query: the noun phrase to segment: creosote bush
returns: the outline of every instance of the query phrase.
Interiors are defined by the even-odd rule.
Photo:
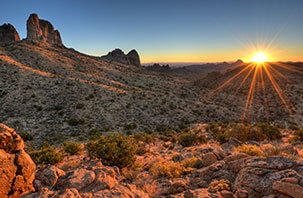
[[[65,152],[71,155],[80,154],[82,151],[83,150],[81,145],[80,143],[72,142],[64,142],[63,144],[63,148],[64,152]]]
[[[254,145],[248,145],[242,144],[244,145],[241,145],[237,147],[236,146],[236,151],[244,153],[251,156],[264,156],[264,153],[258,146]]]
[[[207,141],[206,137],[204,135],[200,135],[190,132],[185,132],[181,134],[180,134],[178,138],[178,140],[179,144],[180,144],[184,147],[186,147],[194,145],[198,143],[206,143]]]
[[[184,168],[181,163],[175,162],[174,162],[161,160],[153,163],[149,169],[150,174],[157,178],[163,177],[170,178],[175,178],[180,177],[184,170]]]
[[[149,144],[153,142],[154,142],[155,138],[155,136],[152,132],[152,134],[145,133],[146,132],[142,133],[137,133],[133,135],[133,138],[137,140],[137,141],[141,141],[147,144]]]
[[[112,134],[108,136],[100,136],[98,140],[96,141],[92,141],[86,144],[86,147],[88,152],[90,156],[92,156],[96,157],[100,159],[104,165],[113,166],[117,166],[120,168],[129,167],[127,166],[132,166],[136,159],[137,144],[136,143],[135,139],[131,137],[124,137],[119,133],[117,134]]]
[[[278,128],[278,127],[272,125],[268,123],[259,123],[255,125],[251,125],[246,123],[235,123],[227,125],[219,122],[220,123],[211,122],[213,123],[209,123],[208,127],[205,128],[210,131],[215,140],[216,140],[221,144],[227,142],[230,137],[232,137],[244,142],[249,141],[255,141],[272,140],[281,139],[282,135]]]
[[[27,132],[23,132],[19,134],[22,138],[24,141],[29,141],[33,140],[33,137]]]
[[[294,140],[299,141],[303,141],[303,129],[298,129],[300,130],[296,130],[295,133]]]
[[[36,164],[49,164],[53,165],[63,161],[63,155],[57,151],[54,147],[50,147],[48,143],[46,142],[41,145],[41,150],[37,151],[30,152],[29,154],[33,160]]]

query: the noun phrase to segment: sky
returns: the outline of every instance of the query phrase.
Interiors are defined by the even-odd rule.
[[[18,0],[12,1],[0,0],[0,25],[4,23],[10,23],[15,26],[21,38],[26,38],[26,21],[31,13],[37,13],[39,18],[49,20],[60,32],[64,44],[81,52],[91,55],[101,56],[116,48],[120,48],[126,53],[132,49],[136,49],[139,53],[143,63],[165,62],[212,62],[231,61],[239,59],[249,62],[257,51],[263,51],[273,61],[303,61],[303,0],[154,0],[150,1],[144,0],[54,0],[50,1],[32,0]]]

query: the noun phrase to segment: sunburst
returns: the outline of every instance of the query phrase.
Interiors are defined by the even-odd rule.
[[[240,82],[239,86],[235,91],[235,95],[236,95],[245,82],[249,82],[249,88],[246,98],[242,120],[249,120],[250,118],[251,111],[254,101],[254,97],[256,92],[263,93],[263,98],[264,104],[266,111],[266,117],[268,121],[268,92],[268,90],[265,85],[265,78],[270,84],[273,88],[277,94],[283,105],[287,110],[292,118],[294,119],[293,115],[296,111],[296,108],[291,103],[284,92],[279,83],[282,78],[288,80],[287,77],[282,74],[278,69],[283,69],[295,72],[303,73],[297,68],[293,66],[277,62],[273,62],[269,57],[269,52],[264,50],[260,51],[255,50],[252,54],[252,58],[250,63],[241,65],[242,69],[235,74],[226,81],[213,90],[210,96],[211,97],[221,89],[225,87],[230,85],[235,79],[243,78]],[[256,46],[252,49],[258,49],[258,46]],[[248,79],[251,79],[250,83]]]

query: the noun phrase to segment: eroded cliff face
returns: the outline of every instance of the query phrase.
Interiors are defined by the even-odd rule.
[[[0,198],[13,197],[18,197],[34,190],[33,186],[33,182],[35,177],[35,170],[36,166],[28,154],[24,150],[24,143],[22,138],[12,129],[0,123],[0,171],[1,175],[0,180]]]
[[[40,19],[39,18],[37,14],[31,14],[28,20],[27,21],[27,39],[34,40],[43,41],[52,44],[63,46],[63,45],[59,31],[54,29],[53,25],[48,21]]]
[[[9,24],[2,24],[4,25],[0,26],[0,45],[2,45],[12,42],[16,41],[20,41],[20,38],[18,33],[14,27],[13,25]]]

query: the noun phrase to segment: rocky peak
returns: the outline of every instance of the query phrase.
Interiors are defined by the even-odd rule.
[[[39,18],[37,14],[31,14],[28,20],[27,21],[27,39],[34,40],[36,40],[58,45],[63,46],[63,45],[59,31],[54,29],[53,25],[48,21],[40,19]]]
[[[240,59],[239,59],[235,62],[233,63],[239,65],[245,63]]]
[[[139,55],[135,49],[132,50],[126,55],[129,60],[130,64],[137,66],[140,66],[141,65],[140,60],[140,59]]]
[[[9,24],[2,24],[4,25],[0,26],[0,45],[1,45],[16,41],[20,41],[20,38],[18,33],[14,27],[13,25]]]
[[[106,55],[101,57],[102,58],[109,61],[116,61],[125,64],[138,66],[142,65],[140,63],[140,59],[138,54],[136,50],[131,50],[126,56],[125,54],[122,50],[117,48],[117,49],[114,50],[110,52]]]

